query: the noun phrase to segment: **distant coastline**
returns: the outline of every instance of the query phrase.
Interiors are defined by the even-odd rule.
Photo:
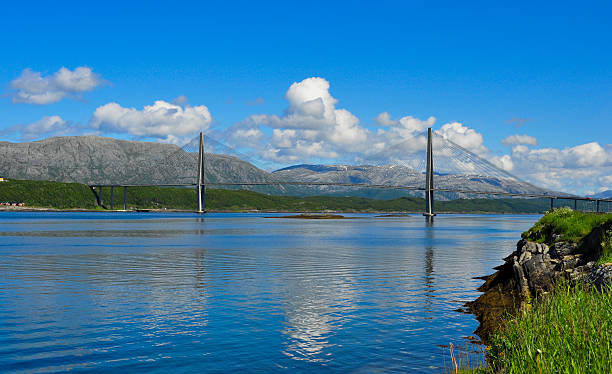
[[[425,203],[423,198],[407,196],[388,200],[346,196],[286,196],[272,195],[246,190],[206,189],[206,208],[207,212],[304,213],[372,213],[381,214],[422,213]],[[0,206],[0,211],[123,211],[123,193],[116,190],[112,200],[110,188],[104,188],[100,195],[100,206],[89,187],[83,184],[46,181],[10,180],[0,184],[0,202],[23,203],[24,206]],[[196,192],[189,188],[153,187],[129,187],[127,191],[126,211],[176,212],[192,212],[196,210]],[[448,214],[541,214],[549,208],[549,199],[482,199],[461,199],[436,202],[436,212]]]

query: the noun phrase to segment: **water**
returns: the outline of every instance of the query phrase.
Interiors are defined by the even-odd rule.
[[[449,366],[449,343],[462,347],[478,325],[473,316],[454,311],[479,295],[475,289],[483,282],[471,278],[489,274],[514,247],[519,235],[536,221],[537,216],[455,215],[438,216],[433,227],[427,227],[422,216],[380,218],[373,215],[353,215],[351,220],[311,220],[264,218],[273,214],[208,214],[204,217],[190,214],[116,213],[24,213],[4,212],[0,214],[0,372],[52,372],[61,371],[132,372],[375,372],[438,372]]]

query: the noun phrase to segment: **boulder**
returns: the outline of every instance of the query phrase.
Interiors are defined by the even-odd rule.
[[[600,288],[604,286],[610,287],[612,284],[612,263],[607,263],[596,266],[593,266],[592,270],[587,277],[587,280],[592,283],[595,287]]]

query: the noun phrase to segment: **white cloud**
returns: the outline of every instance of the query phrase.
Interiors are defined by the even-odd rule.
[[[375,120],[379,125],[384,126],[390,126],[394,125],[398,123],[398,121],[392,120],[390,114],[387,112],[381,112],[375,119]]]
[[[87,133],[86,129],[83,125],[77,124],[67,121],[56,115],[45,116],[35,122],[27,124],[20,124],[12,126],[1,132],[4,135],[8,138],[21,141],[29,141],[41,139],[54,136],[63,136],[80,134],[84,132]]]
[[[15,90],[12,95],[12,99],[13,103],[47,104],[53,103],[61,100],[67,97],[79,97],[80,94],[90,91],[104,83],[98,74],[94,73],[91,68],[83,66],[76,68],[72,71],[64,67],[60,69],[52,75],[46,76],[42,76],[40,72],[36,72],[29,69],[25,69],[20,76],[11,82],[11,88]]]
[[[524,135],[514,134],[516,135],[511,135],[507,137],[502,140],[502,144],[509,146],[514,145],[528,145],[537,146],[538,142],[536,138],[528,135]]]
[[[595,142],[579,145],[562,149],[552,148],[530,149],[524,145],[513,146],[511,159],[514,165],[513,172],[525,179],[543,187],[578,193],[585,193],[589,190],[597,190],[601,185],[612,181],[608,176],[612,175],[612,152],[605,151],[608,147]]]
[[[566,166],[593,167],[603,165],[607,160],[608,155],[600,145],[596,142],[592,142],[567,149],[564,153]]]
[[[21,129],[21,138],[24,140],[29,140],[36,139],[49,134],[57,135],[64,134],[69,130],[67,121],[56,115],[52,116],[46,116],[35,122],[24,126]]]
[[[474,130],[467,127],[458,122],[444,124],[441,129],[435,131],[436,133],[467,150],[479,155],[487,154],[488,150],[483,143],[483,136]]]
[[[141,111],[134,108],[126,108],[116,103],[109,103],[96,109],[90,120],[90,124],[93,128],[106,132],[128,134],[138,137],[151,137],[176,142],[178,138],[194,135],[209,128],[212,118],[208,109],[205,105],[183,107],[160,100],[151,105],[145,106]]]
[[[347,109],[338,108],[338,100],[330,94],[330,83],[322,78],[308,78],[290,85],[285,96],[289,104],[283,114],[255,114],[226,131],[224,138],[242,147],[240,151],[248,154],[253,159],[264,159],[279,167],[297,163],[367,163],[377,165],[401,164],[422,170],[426,141],[425,131],[436,124],[436,117],[421,119],[410,116],[394,118],[387,112],[381,112],[367,128],[361,125],[359,119]],[[487,160],[499,168],[542,187],[576,193],[599,189],[601,184],[610,183],[612,178],[612,145],[604,145],[594,142],[561,149],[557,148],[537,148],[538,142],[534,136],[517,134],[504,138],[503,143],[511,147],[511,154],[495,155],[485,145],[484,135],[466,125],[456,121],[441,126],[435,133]],[[437,149],[434,141],[435,152],[448,152],[451,158],[447,166],[453,170],[483,172],[482,165],[477,168],[472,159],[453,159],[452,150],[443,147]]]
[[[504,155],[502,156],[495,156],[490,159],[491,163],[501,169],[509,172],[513,170],[514,168],[514,164],[510,155]]]
[[[345,109],[336,109],[337,100],[329,92],[330,85],[328,81],[322,78],[314,77],[291,84],[285,96],[288,102],[288,107],[283,116],[262,114],[250,116],[243,125],[247,126],[264,126],[272,129],[272,136],[268,139],[270,148],[263,153],[264,157],[279,161],[283,159],[290,161],[297,157],[322,158],[336,157],[339,152],[355,152],[365,146],[368,136],[368,131],[359,125],[358,118]]]
[[[612,189],[612,175],[607,175],[599,177],[599,182],[602,184],[607,185],[605,186],[600,188],[599,191],[600,192],[608,189]]]

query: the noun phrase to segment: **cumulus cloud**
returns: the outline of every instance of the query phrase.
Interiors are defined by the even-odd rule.
[[[111,133],[129,134],[141,138],[151,137],[173,142],[183,137],[193,135],[208,128],[212,120],[211,114],[206,106],[189,106],[185,107],[160,100],[151,105],[146,106],[141,110],[123,107],[117,103],[109,103],[96,109],[90,120],[90,125],[95,129]]]
[[[607,176],[612,175],[612,152],[607,151],[608,145],[603,146],[596,142],[592,142],[562,149],[556,148],[549,148],[531,149],[524,145],[516,145],[512,148],[511,157],[514,167],[515,174],[522,176],[527,180],[544,187],[579,193],[583,191],[598,189],[601,184],[605,184],[608,180]]]
[[[365,146],[369,131],[359,125],[358,118],[345,109],[336,108],[337,100],[331,95],[329,82],[323,78],[313,77],[292,84],[284,95],[289,105],[282,116],[263,114],[249,116],[243,125],[248,127],[261,126],[272,129],[272,133],[268,140],[267,150],[263,153],[264,157],[275,160],[294,160],[299,157],[316,158],[323,158],[336,157],[339,151],[346,152],[354,152]]]
[[[501,169],[509,172],[513,170],[514,168],[514,164],[510,155],[504,155],[502,156],[494,156],[490,159],[491,163]]]
[[[335,163],[405,165],[421,170],[426,146],[426,129],[436,125],[436,117],[421,119],[411,116],[394,117],[384,110],[367,127],[362,125],[357,117],[347,109],[339,108],[339,101],[331,94],[329,81],[315,76],[292,84],[286,92],[287,107],[282,114],[254,114],[225,131],[224,139],[254,159],[272,162],[272,166],[285,166],[295,163]],[[510,154],[496,155],[486,146],[483,134],[460,122],[443,123],[435,132],[440,136],[483,158],[499,168],[542,187],[578,193],[582,191],[596,190],[603,184],[612,182],[612,145],[603,145],[595,142],[564,148],[537,148],[538,144],[536,137],[518,134],[506,137],[502,142],[511,148]],[[450,165],[467,173],[472,168],[474,173],[482,172],[470,160],[452,159]],[[452,158],[452,150],[442,147],[435,152],[449,152]]]
[[[516,145],[528,145],[537,146],[538,142],[536,138],[528,135],[524,135],[514,134],[516,135],[511,135],[507,137],[502,140],[502,144],[509,146]]]
[[[484,146],[483,135],[474,130],[467,127],[458,122],[453,122],[443,125],[440,130],[436,130],[436,133],[467,150],[479,155],[485,155],[489,150]]]
[[[52,75],[44,76],[39,72],[28,69],[23,70],[22,74],[11,82],[11,87],[14,91],[12,94],[12,102],[18,103],[41,104],[39,105],[50,104],[59,101],[67,97],[81,97],[78,95],[92,90],[105,82],[99,75],[93,72],[91,68],[84,66],[76,68],[72,71],[64,67],[60,68],[57,72]]]
[[[393,120],[388,112],[383,112],[376,117],[376,122],[381,125],[387,127],[387,128],[380,129],[379,134],[385,134],[389,138],[401,139],[403,140],[425,132],[428,128],[433,126],[436,122],[436,118],[432,116],[426,120],[422,120],[411,116],[405,116],[397,120]]]
[[[388,112],[381,112],[375,119],[375,120],[379,125],[384,126],[390,126],[394,125],[398,123],[398,121],[393,120]]]
[[[2,132],[6,137],[20,141],[31,141],[53,136],[75,135],[85,130],[84,126],[67,121],[56,115],[44,116],[40,120],[27,124],[19,124],[8,128]]]

